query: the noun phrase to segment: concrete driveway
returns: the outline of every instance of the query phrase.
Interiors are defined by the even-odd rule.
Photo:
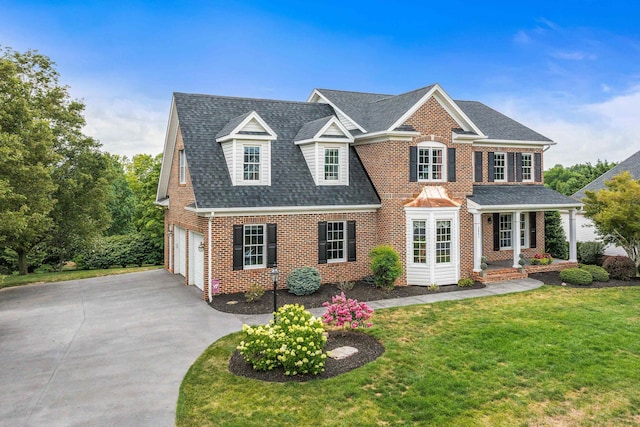
[[[0,291],[0,426],[174,426],[176,401],[181,380],[191,364],[212,342],[229,333],[241,329],[242,323],[237,317],[212,310],[201,300],[201,292],[192,286],[184,287],[182,279],[160,270],[59,283],[8,288]]]

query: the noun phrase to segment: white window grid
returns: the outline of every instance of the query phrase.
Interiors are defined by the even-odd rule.
[[[413,262],[417,264],[426,264],[427,260],[426,255],[426,221],[422,220],[413,220]]]
[[[260,181],[260,146],[245,146],[243,152],[243,179],[246,181]]]
[[[244,243],[243,247],[244,255],[244,267],[265,267],[265,229],[264,225],[244,225]]]
[[[443,172],[443,149],[439,148],[425,147],[418,147],[418,154],[417,164],[418,170],[418,180],[421,181],[442,180]]]
[[[500,249],[510,249],[512,246],[512,214],[500,214],[499,219],[499,235]]]
[[[533,157],[531,153],[522,153],[522,177],[523,181],[533,181]]]
[[[451,262],[451,220],[437,220],[436,223],[436,263],[438,264]]]
[[[324,152],[324,179],[327,180],[333,180],[331,181],[339,180],[339,160],[340,154],[338,148],[326,148]]]
[[[505,181],[506,161],[506,153],[494,153],[494,181]]]
[[[528,220],[528,214],[526,213],[521,213],[520,216],[520,233],[521,247],[524,248],[528,248],[529,246]]]
[[[334,221],[332,222],[327,222],[327,261],[334,262],[345,260],[345,221]]]
[[[179,150],[179,183],[182,184],[186,183],[186,156],[184,150]]]

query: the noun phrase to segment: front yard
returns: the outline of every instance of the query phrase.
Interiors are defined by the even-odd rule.
[[[379,359],[360,368],[333,378],[302,383],[269,383],[236,376],[229,372],[228,361],[240,339],[239,333],[228,336],[210,346],[189,370],[181,387],[177,410],[177,426],[254,426],[458,425],[640,425],[640,287],[596,289],[583,289],[546,286],[534,291],[503,296],[381,310],[374,315],[375,326],[367,331],[384,344],[386,351]]]

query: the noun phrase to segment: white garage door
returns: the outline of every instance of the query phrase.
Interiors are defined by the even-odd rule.
[[[180,274],[184,276],[186,275],[186,230],[182,228],[178,227],[174,227],[174,274]]]
[[[190,231],[190,240],[189,277],[189,284],[196,285],[199,289],[204,290],[204,251],[200,252],[199,248],[204,242],[204,235]]]

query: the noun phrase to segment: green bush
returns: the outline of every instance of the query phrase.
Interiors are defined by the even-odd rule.
[[[603,268],[607,271],[612,279],[628,280],[632,277],[636,277],[636,268],[635,264],[629,257],[623,256],[610,256],[605,260],[603,264]]]
[[[373,273],[375,286],[381,288],[389,290],[393,289],[395,280],[402,274],[402,266],[397,252],[390,245],[379,245],[371,250],[369,256],[371,259],[370,267]]]
[[[243,328],[243,339],[237,348],[247,363],[251,364],[255,370],[271,370],[282,365],[286,375],[311,374],[316,375],[324,371],[326,355],[323,349],[327,339],[324,333],[324,328],[321,320],[311,315],[303,306],[287,304],[280,308],[277,313],[275,323],[272,319],[271,324],[252,327],[245,324]]]
[[[602,282],[609,282],[609,273],[603,268],[596,265],[581,265],[580,268],[584,269],[590,273],[595,281]]]
[[[546,211],[544,214],[545,226],[544,230],[545,238],[545,252],[550,253],[554,258],[563,259],[568,259],[568,245],[566,242],[566,236],[562,224],[560,213],[557,211]]]
[[[286,281],[289,292],[299,296],[310,295],[317,291],[321,284],[321,277],[317,268],[313,267],[302,267],[294,270],[289,274]]]
[[[474,283],[474,280],[470,278],[462,278],[458,281],[457,285],[460,287],[472,287]]]
[[[596,241],[589,241],[585,242],[581,242],[581,243],[577,252],[579,262],[584,264],[595,265],[599,266],[602,265],[602,260],[604,253],[604,247],[603,243]]]
[[[593,279],[592,275],[587,270],[579,268],[570,268],[564,270],[560,272],[560,279],[564,282],[577,285],[588,285],[592,283]]]
[[[261,299],[265,292],[265,289],[261,286],[256,283],[255,283],[250,286],[250,287],[248,291],[244,293],[245,299],[247,303],[250,303],[255,302]]]
[[[125,267],[130,265],[161,264],[163,259],[162,248],[157,248],[149,236],[139,233],[125,235],[117,235],[105,237],[98,240],[88,249],[77,255],[73,260],[77,265],[77,269],[107,269],[113,266],[120,266]]]

